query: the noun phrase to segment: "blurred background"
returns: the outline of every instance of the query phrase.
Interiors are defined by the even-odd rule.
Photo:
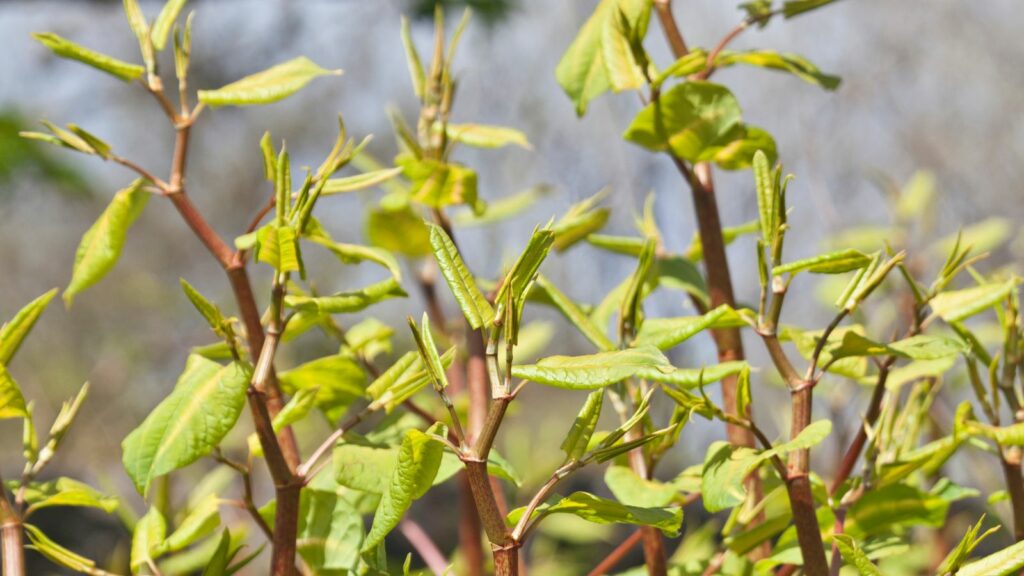
[[[801,54],[844,82],[830,93],[783,74],[738,66],[715,75],[739,97],[746,120],[773,133],[787,171],[792,173],[789,257],[812,256],[844,229],[873,250],[882,236],[904,244],[927,262],[941,257],[934,243],[978,222],[993,256],[982,269],[1019,265],[1024,254],[1022,178],[1024,146],[1024,44],[1018,40],[1024,9],[1013,0],[908,2],[848,0],[800,18],[744,33],[733,48],[768,48]],[[513,126],[527,133],[534,150],[460,151],[459,160],[479,171],[481,195],[491,201],[545,183],[552,191],[528,211],[497,226],[456,231],[471,268],[489,278],[523,246],[533,227],[607,186],[613,215],[607,231],[628,235],[648,193],[656,192],[655,214],[671,252],[687,248],[695,230],[688,191],[670,162],[623,141],[621,134],[641,105],[633,95],[605,95],[580,120],[553,77],[559,58],[595,4],[589,0],[445,0],[452,24],[467,3],[477,11],[456,59],[460,82],[453,120]],[[432,34],[430,0],[194,0],[193,87],[215,87],[301,54],[346,74],[318,81],[296,95],[268,108],[207,110],[194,132],[188,180],[191,196],[224,237],[237,236],[271,192],[262,177],[258,140],[265,130],[286,141],[298,165],[317,165],[334,141],[339,111],[353,135],[374,134],[370,152],[386,162],[397,152],[385,111],[392,105],[412,119],[417,111],[399,39],[400,14],[414,16],[414,38],[425,48]],[[36,129],[38,119],[79,124],[111,143],[116,151],[163,175],[174,140],[161,112],[143,90],[53,55],[29,37],[32,31],[52,31],[100,51],[135,62],[138,48],[117,1],[10,0],[0,3],[0,263],[0,319],[51,287],[67,285],[78,239],[131,174],[117,166],[21,140],[17,130]],[[120,441],[171,388],[190,348],[212,340],[177,286],[180,276],[230,309],[230,291],[220,271],[169,205],[154,198],[133,230],[116,270],[67,310],[55,301],[11,368],[44,424],[85,379],[94,385],[81,419],[50,473],[79,477],[124,495],[139,512],[143,509],[120,465]],[[530,387],[498,443],[526,479],[520,501],[559,463],[558,443],[583,396]],[[545,273],[568,294],[594,304],[631,272],[634,262],[584,245],[547,263]],[[612,528],[552,522],[531,553],[552,560],[539,574],[581,574],[624,534]],[[54,539],[102,561],[126,550],[126,534],[114,518],[59,509],[48,516]],[[676,13],[690,46],[709,47],[744,17],[731,1],[677,0]],[[321,219],[339,241],[364,242],[363,216],[380,195],[371,192],[332,197],[321,204]],[[936,194],[925,210],[908,216],[912,236],[895,239],[891,197],[919,169],[933,173]],[[836,419],[836,443],[855,429],[865,397],[854,384],[836,380],[818,402],[819,416]],[[744,172],[718,174],[718,195],[725,224],[738,225],[756,217],[752,176]],[[377,272],[317,254],[307,257],[324,292],[364,285]],[[662,467],[667,478],[701,459],[707,443],[724,435],[720,426],[697,421],[686,429],[681,446]],[[814,328],[831,317],[814,280],[801,280],[784,313],[788,322]],[[756,417],[771,437],[787,429],[784,395],[770,378],[758,378]],[[957,459],[952,476],[983,491],[964,505],[975,520],[1000,479],[992,459],[973,469]],[[730,246],[733,275],[741,302],[758,298],[751,237]],[[548,322],[556,334],[543,354],[586,352],[585,342],[543,309],[531,318]],[[9,479],[20,469],[17,425],[0,421],[0,465]],[[424,308],[418,292],[409,285],[410,297],[370,310],[394,326]],[[714,361],[710,338],[698,338],[672,357],[678,366],[696,366]],[[447,518],[452,491],[440,490],[415,505],[413,517]],[[331,344],[313,339],[283,351],[282,367],[329,352]],[[646,311],[654,317],[687,313],[685,303],[674,294],[654,298]],[[436,523],[432,535],[446,553],[455,546],[455,517]],[[654,21],[646,45],[664,66],[671,60]],[[833,444],[816,453],[814,465],[825,476],[835,463]],[[572,479],[577,488],[604,491],[599,471]],[[754,364],[765,365],[758,341],[746,342]],[[397,535],[389,545],[399,558],[408,547]],[[157,13],[160,3],[143,1],[147,14]],[[396,350],[408,345],[400,328]],[[687,524],[701,523],[696,509]],[[256,273],[255,286],[269,285]]]

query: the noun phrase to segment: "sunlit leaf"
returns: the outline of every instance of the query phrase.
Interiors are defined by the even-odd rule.
[[[629,524],[655,527],[663,531],[666,535],[673,536],[677,534],[680,528],[683,514],[681,508],[651,507],[647,508],[627,505],[611,500],[601,498],[585,492],[576,492],[553,502],[543,504],[534,511],[534,521],[552,514],[570,514],[591,522],[602,524]],[[523,507],[509,512],[508,521],[514,523],[526,512]]]
[[[315,78],[328,75],[340,75],[342,71],[324,69],[305,57],[299,57],[284,63],[276,65],[262,72],[251,75],[215,90],[198,90],[198,97],[201,102],[211,106],[236,105],[235,106],[268,104],[286,98],[304,87]]]
[[[337,293],[333,295],[316,297],[301,295],[289,295],[285,297],[285,303],[288,307],[324,314],[336,314],[357,312],[380,301],[395,297],[407,297],[406,293],[394,278],[389,278],[359,290]]]
[[[724,51],[719,54],[715,61],[717,67],[729,66],[736,64],[743,64],[782,71],[790,73],[807,82],[821,87],[827,90],[835,90],[839,85],[841,81],[839,77],[823,73],[812,63],[804,57],[793,54],[780,53],[772,50],[753,50],[740,52]]]
[[[52,33],[34,33],[33,37],[51,50],[58,56],[79,61],[110,74],[126,82],[138,79],[146,72],[143,66],[122,61],[86,48]]]
[[[452,240],[444,230],[438,226],[430,225],[430,242],[439,268],[468,322],[476,330],[492,321],[494,314],[494,310],[477,285],[475,280],[462,259],[457,248]]]
[[[743,134],[740,108],[734,96],[723,86],[701,81],[690,81],[676,86],[661,95],[658,101],[647,105],[634,119],[624,136],[628,140],[653,151],[670,151],[676,157],[690,161],[710,161],[720,151]]]
[[[8,365],[28,334],[36,323],[43,312],[58,290],[53,289],[38,297],[24,307],[10,320],[0,327],[0,366]]]
[[[532,365],[513,366],[513,375],[518,378],[557,387],[584,390],[595,390],[632,377],[643,369],[669,372],[673,369],[666,357],[656,348],[648,346],[612,351],[580,356],[549,356]]]

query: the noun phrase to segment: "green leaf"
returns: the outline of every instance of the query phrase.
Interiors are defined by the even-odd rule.
[[[645,242],[644,238],[637,237],[617,236],[601,234],[591,234],[586,237],[586,241],[596,247],[611,252],[636,257],[638,257],[643,249]]]
[[[215,90],[198,90],[198,97],[201,102],[211,106],[235,105],[239,106],[268,104],[286,98],[304,87],[315,78],[328,75],[341,75],[341,71],[324,69],[305,57],[299,57],[274,66],[264,71],[246,77]]]
[[[0,329],[0,366],[8,365],[28,334],[34,326],[45,309],[56,293],[58,289],[52,289],[34,300],[25,306],[9,321],[4,323]]]
[[[134,528],[131,547],[130,562],[133,572],[155,560],[161,555],[161,547],[165,540],[167,525],[166,520],[157,507],[152,506],[144,516],[139,520]]]
[[[372,244],[396,253],[416,258],[431,254],[430,232],[425,221],[406,204],[399,209],[395,210],[385,209],[374,210],[369,213],[366,224],[366,232],[368,241]]]
[[[367,393],[373,400],[370,409],[378,409],[383,406],[387,412],[391,412],[394,408],[431,383],[431,378],[426,369],[418,352],[410,352],[403,356],[390,368],[378,377],[367,389]],[[456,350],[453,346],[440,357],[445,370],[450,367],[455,358]]]
[[[402,168],[398,168],[394,168],[370,171],[347,177],[329,179],[324,186],[321,194],[325,195],[338,194],[351,192],[373,187],[383,183],[402,173]]]
[[[280,272],[302,271],[302,260],[296,230],[288,225],[278,226],[272,223],[261,227],[257,233],[257,241],[255,247],[255,256],[257,261],[266,263]]]
[[[649,346],[578,356],[551,356],[540,360],[537,364],[513,366],[512,371],[515,377],[526,380],[562,388],[584,390],[595,390],[631,378],[644,369],[669,372],[673,369],[666,357],[656,348]]]
[[[732,141],[715,153],[713,160],[718,166],[726,170],[743,170],[751,167],[755,153],[759,151],[767,155],[770,162],[774,163],[777,159],[777,147],[774,139],[769,132],[757,127],[745,125],[743,135]]]
[[[394,278],[389,278],[359,290],[347,292],[340,292],[330,296],[316,297],[301,295],[289,295],[285,297],[285,304],[291,308],[323,314],[334,314],[358,312],[377,302],[395,297],[407,297],[406,293]]]
[[[778,226],[780,218],[780,207],[776,205],[778,198],[775,188],[775,180],[769,159],[765,153],[761,151],[754,154],[753,161],[753,170],[755,179],[760,227],[763,241],[766,246],[773,246],[778,232]]]
[[[408,430],[403,438],[396,466],[383,493],[375,514],[372,526],[363,544],[362,551],[367,552],[383,542],[384,538],[399,522],[414,500],[423,496],[431,486],[438,471],[444,451],[444,445],[426,433],[416,430]],[[430,431],[436,433],[437,424]]]
[[[578,460],[583,456],[586,451],[599,419],[603,402],[603,388],[590,393],[575,419],[571,428],[562,443],[561,448],[566,454],[567,461]]]
[[[945,523],[950,502],[939,496],[926,493],[906,484],[889,484],[867,492],[850,507],[847,523],[847,533],[859,538],[890,533],[902,526],[922,526],[939,527]]]
[[[163,7],[153,24],[151,32],[151,37],[153,45],[156,50],[161,51],[165,48],[168,36],[171,30],[188,0],[168,0]]]
[[[146,68],[152,79],[155,75],[156,64],[152,41],[150,35],[150,30],[148,22],[139,5],[137,0],[123,0],[124,9],[130,28],[137,38]]]
[[[192,355],[171,394],[156,407],[138,428],[131,432],[122,443],[124,466],[138,491],[146,495],[153,479],[189,464],[211,452],[234,426],[244,406],[249,378],[245,370],[236,363],[223,366],[199,356]]]
[[[746,325],[739,313],[727,305],[722,305],[701,316],[668,318],[649,318],[644,321],[634,341],[634,346],[653,346],[663,350],[672,348],[704,330],[731,327],[741,327]]]
[[[26,485],[24,493],[25,502],[29,505],[26,516],[40,509],[59,506],[85,507],[101,509],[110,514],[119,507],[118,498],[104,495],[87,484],[70,478],[63,477],[45,482],[32,482]]]
[[[118,192],[99,218],[83,236],[77,250],[71,280],[63,295],[66,304],[70,306],[74,297],[99,281],[114,267],[124,245],[128,230],[138,217],[148,201],[150,195],[142,189],[144,181],[139,179],[126,188]]]
[[[417,97],[422,99],[424,95],[425,77],[423,66],[412,39],[408,17],[403,16],[401,20],[401,37],[406,56],[407,67],[413,84],[414,92]]]
[[[19,418],[28,418],[29,416],[25,401],[20,388],[4,366],[0,363],[0,419]]]
[[[428,313],[424,312],[422,318],[421,325],[418,331],[413,319],[409,317],[409,324],[414,336],[421,358],[435,390],[441,391],[448,387],[448,381],[445,367],[437,350],[431,331]]]
[[[314,360],[280,374],[279,377],[284,391],[291,393],[309,390],[315,391],[315,405],[323,411],[331,421],[337,420],[351,404],[364,396],[367,383],[366,374],[358,360],[348,354],[337,354]]]
[[[400,282],[402,278],[401,269],[396,258],[387,250],[380,248],[336,242],[321,228],[317,224],[315,228],[311,225],[307,231],[307,239],[328,249],[343,262],[347,264],[357,264],[364,261],[371,261],[387,269],[395,280]],[[311,224],[316,222],[312,219]]]
[[[473,208],[475,212],[482,212],[483,204],[477,200],[477,173],[469,168],[458,164],[441,162],[430,158],[417,158],[409,154],[401,154],[396,159],[396,164],[403,169],[403,174],[410,182],[410,194],[413,201],[435,208],[442,208],[453,205],[465,204]]]
[[[1012,278],[1004,282],[986,284],[961,290],[941,292],[930,301],[930,305],[934,314],[940,317],[947,322],[958,322],[981,312],[1005,299],[1019,282],[1018,278]]]
[[[96,573],[96,565],[94,561],[69,550],[58,544],[45,535],[38,527],[30,524],[24,524],[25,533],[28,535],[31,547],[53,563],[81,573],[90,574]]]
[[[562,252],[581,240],[604,227],[610,216],[610,210],[606,208],[596,208],[598,202],[606,195],[602,191],[573,205],[551,228],[555,236],[554,247],[557,252]]]
[[[489,149],[500,148],[511,145],[515,145],[528,150],[533,149],[525,134],[517,129],[508,127],[477,124],[449,124],[445,125],[448,139],[473,147]]]
[[[810,11],[823,7],[836,1],[837,0],[786,0],[783,5],[783,14],[787,19],[801,14]]]
[[[548,195],[552,190],[550,186],[541,184],[511,195],[505,196],[494,201],[488,203],[483,213],[478,215],[471,210],[460,211],[453,218],[453,223],[461,227],[470,226],[480,226],[508,219],[521,213],[533,205],[540,199]]]
[[[669,536],[677,535],[681,526],[683,513],[681,508],[652,507],[646,508],[626,505],[612,500],[601,498],[585,492],[576,492],[553,503],[545,503],[538,507],[534,513],[534,521],[552,514],[570,514],[587,521],[599,524],[627,524],[656,527]],[[525,508],[519,508],[509,513],[508,521],[515,524],[525,512]]]
[[[723,86],[701,81],[690,81],[676,86],[661,95],[658,101],[648,105],[637,115],[624,135],[625,139],[651,150],[659,152],[669,151],[678,158],[694,162],[711,160],[724,148],[743,134],[740,107],[734,96]]]
[[[584,25],[556,67],[556,79],[575,104],[578,115],[583,116],[589,102],[609,89],[617,91],[641,88],[644,82],[642,72],[624,37],[622,28],[619,24],[619,13],[624,14],[631,28],[645,29],[650,11],[650,3],[644,0],[601,0],[593,14]]]
[[[210,494],[202,500],[192,509],[188,513],[178,526],[166,539],[159,543],[158,548],[160,554],[164,554],[179,551],[207,536],[216,530],[220,523],[219,506],[220,502],[216,495]]]
[[[355,572],[359,561],[359,552],[364,536],[363,522],[360,513],[341,491],[312,490],[308,488],[302,491],[297,546],[297,551],[306,563],[317,573],[329,573],[334,570],[346,571],[345,573]]]
[[[853,538],[845,534],[838,534],[833,537],[836,544],[844,561],[855,568],[861,576],[883,576],[883,574],[870,560],[865,552],[861,548]]]
[[[984,514],[981,519],[968,530],[963,538],[954,549],[950,551],[943,561],[935,571],[939,574],[956,574],[967,560],[975,548],[985,539],[992,534],[999,531],[999,526],[994,526],[982,533],[979,533],[985,520]]]
[[[223,315],[218,307],[195,289],[184,278],[179,279],[182,288],[189,300],[200,313],[212,329],[219,335],[227,337],[230,329],[230,323]]]
[[[715,61],[716,67],[730,66],[736,64],[743,64],[781,71],[790,73],[809,83],[828,90],[835,90],[839,85],[841,81],[839,77],[823,73],[812,63],[804,57],[794,54],[781,53],[770,50],[754,50],[741,52],[724,51],[719,54]]]
[[[709,447],[705,457],[702,474],[702,496],[705,507],[712,513],[737,506],[745,500],[747,495],[743,482],[754,470],[774,456],[782,456],[788,452],[810,448],[824,440],[831,433],[832,423],[827,420],[819,420],[809,425],[798,435],[788,442],[774,446],[771,450],[760,451],[744,447],[735,447],[725,442],[713,442]]]
[[[614,351],[615,346],[599,327],[592,321],[580,307],[546,278],[539,274],[535,285],[547,295],[553,305],[592,343],[601,351]]]
[[[727,377],[739,374],[750,366],[744,361],[729,361],[700,368],[681,368],[673,367],[668,370],[660,368],[646,368],[637,372],[637,377],[648,380],[671,384],[684,389],[694,388],[721,380]]]
[[[1024,566],[1024,542],[1019,542],[965,566],[956,572],[957,576],[1008,576],[1018,573]]]
[[[672,77],[678,77],[683,78],[702,71],[706,68],[707,60],[707,55],[706,51],[700,48],[695,48],[690,50],[687,54],[677,60],[663,70],[656,76],[652,80],[651,85],[660,87],[667,80]]]
[[[968,351],[968,347],[960,340],[941,336],[919,335],[895,342],[887,345],[870,340],[852,331],[844,332],[840,341],[834,345],[831,341],[826,345],[831,360],[849,357],[874,356],[886,356],[890,355],[917,360],[935,360],[958,355]]]
[[[462,259],[455,244],[444,230],[435,225],[430,225],[430,243],[440,270],[450,288],[464,315],[472,328],[478,329],[492,321],[494,314],[494,310],[477,285],[475,280]]]
[[[507,274],[495,298],[496,303],[505,303],[510,291],[517,312],[516,324],[521,313],[523,304],[540,266],[547,256],[554,242],[554,233],[550,228],[535,229],[530,239],[520,255]]]
[[[658,508],[667,506],[673,502],[679,493],[677,488],[673,485],[643,478],[636,474],[632,469],[625,466],[610,466],[606,471],[604,478],[605,482],[618,501],[626,505],[647,508]]]
[[[772,269],[772,275],[777,276],[788,273],[793,274],[803,271],[819,274],[839,274],[867,267],[871,261],[871,257],[857,250],[848,249],[828,253],[787,263]]]
[[[130,82],[140,78],[146,72],[143,66],[122,61],[88,49],[52,33],[32,33],[33,37],[56,54],[61,57],[78,61],[108,73],[126,82]]]

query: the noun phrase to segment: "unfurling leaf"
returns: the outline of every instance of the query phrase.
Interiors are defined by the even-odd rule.
[[[773,276],[777,276],[789,273],[793,274],[803,271],[819,274],[839,274],[867,267],[871,262],[871,257],[857,250],[848,249],[837,251],[787,263],[772,269]]]
[[[285,297],[285,304],[292,308],[325,314],[336,314],[357,312],[383,300],[395,297],[406,297],[407,294],[396,280],[392,277],[355,291],[340,292],[330,296],[319,296],[315,297],[300,295],[289,295]]]
[[[0,329],[0,366],[8,365],[30,331],[36,323],[43,312],[58,290],[53,289],[35,299],[24,307],[9,321],[4,323]]]
[[[478,329],[492,321],[494,314],[493,308],[478,287],[475,280],[462,259],[453,241],[443,229],[435,225],[430,225],[430,243],[440,270],[467,320],[473,329]]]
[[[601,498],[585,492],[576,492],[552,503],[539,506],[534,513],[534,522],[553,514],[570,514],[587,521],[602,524],[627,524],[656,527],[669,536],[675,536],[680,528],[683,514],[681,508],[652,507],[648,508],[626,505],[612,500]],[[508,522],[517,522],[525,512],[525,507],[509,512]]]
[[[200,356],[189,356],[185,369],[171,394],[160,403],[140,425],[126,437],[122,444],[124,466],[139,492],[145,494],[154,478],[190,464],[213,450],[233,427],[244,406],[249,377],[246,371],[236,363],[223,366]]]
[[[25,401],[20,388],[3,365],[0,363],[0,419],[19,418],[25,418],[29,417]]]
[[[957,322],[979,313],[1005,299],[1019,282],[1015,277],[1004,282],[992,283],[961,290],[942,292],[935,296],[930,303],[933,312],[947,322]]]
[[[723,51],[717,57],[715,63],[716,67],[730,66],[736,64],[744,64],[788,72],[807,82],[821,87],[827,90],[835,90],[839,85],[841,81],[839,77],[823,73],[813,64],[805,58],[794,54],[779,53],[771,50],[755,50],[743,52]]]
[[[56,564],[80,573],[91,574],[96,572],[96,563],[92,560],[82,556],[58,544],[52,540],[37,527],[31,524],[24,524],[24,528],[33,549],[37,551],[47,559]]]
[[[634,342],[634,346],[654,346],[662,350],[667,350],[685,341],[691,337],[707,329],[717,329],[733,327],[740,327],[746,325],[741,314],[726,305],[722,305],[701,316],[669,318],[650,318],[645,320],[640,329]]]
[[[646,29],[650,11],[650,2],[643,0],[601,0],[561,59],[556,70],[556,79],[575,104],[578,116],[584,114],[590,101],[610,89],[617,91],[642,88],[644,81],[642,71],[630,47],[620,18],[624,16],[626,25],[641,38]]]
[[[351,192],[373,187],[383,183],[402,173],[402,168],[392,168],[367,172],[347,177],[329,179],[326,183],[321,194],[327,195]]]
[[[63,295],[66,304],[70,306],[74,297],[95,284],[113,268],[122,250],[129,229],[138,217],[148,201],[150,195],[142,189],[144,181],[140,179],[116,194],[111,202],[98,219],[83,236],[77,250],[71,280]]]
[[[591,437],[595,431],[603,403],[603,388],[589,394],[583,406],[576,417],[570,430],[560,446],[565,453],[567,460],[579,460],[586,451]]]
[[[161,10],[153,24],[150,35],[152,40],[153,46],[157,51],[161,51],[165,48],[168,36],[182,10],[188,0],[168,0]]]
[[[701,81],[692,81],[678,85],[661,95],[658,101],[647,105],[634,119],[624,136],[628,140],[653,151],[669,151],[678,158],[694,162],[713,160],[716,154],[738,138],[743,136],[740,107],[734,96],[723,86]]]
[[[511,145],[515,145],[528,150],[532,148],[525,134],[517,129],[501,126],[494,126],[478,124],[454,124],[448,123],[446,127],[446,134],[449,139],[472,147],[489,149],[500,148]]]
[[[851,536],[844,534],[838,534],[834,536],[836,544],[844,561],[855,568],[861,576],[882,576],[883,573],[872,563],[865,552]]]
[[[407,154],[402,154],[396,160],[396,164],[402,168],[403,174],[410,182],[411,199],[418,203],[437,208],[461,204],[467,205],[477,213],[482,213],[485,205],[477,199],[477,173],[469,168],[458,164],[442,162],[427,158],[419,159]]]
[[[130,562],[133,571],[156,560],[162,554],[160,549],[166,538],[167,523],[159,508],[152,506],[144,516],[136,523],[132,538]]]
[[[108,73],[126,82],[130,82],[140,78],[145,72],[145,68],[141,65],[125,62],[91,50],[52,33],[34,33],[33,37],[60,57],[76,60]]]
[[[198,95],[200,101],[211,106],[235,105],[239,106],[269,104],[288,97],[304,87],[315,78],[328,75],[340,75],[341,71],[324,69],[305,57],[299,57],[284,63],[276,65],[264,71],[244,78],[215,90],[199,90]]]
[[[364,552],[372,549],[382,542],[384,538],[399,522],[414,500],[420,498],[429,490],[440,467],[445,445],[434,438],[428,433],[444,434],[443,426],[436,424],[426,433],[416,430],[408,430],[403,438],[396,465],[382,495],[375,514],[372,526],[363,544]]]
[[[542,359],[537,364],[513,366],[513,375],[518,378],[557,387],[584,390],[595,390],[635,376],[642,370],[670,372],[673,368],[666,357],[656,348],[649,346],[625,349],[582,356],[553,356]]]

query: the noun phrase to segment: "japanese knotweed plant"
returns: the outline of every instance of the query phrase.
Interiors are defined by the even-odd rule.
[[[43,295],[0,329],[0,418],[23,419],[25,465],[21,480],[3,485],[1,503],[4,576],[25,574],[24,541],[60,566],[88,574],[111,573],[49,538],[27,520],[44,506],[87,506],[120,512],[134,535],[126,569],[139,574],[232,574],[244,568],[277,575],[411,573],[411,558],[390,558],[384,548],[391,531],[401,530],[433,573],[519,574],[528,562],[523,548],[545,518],[558,514],[637,528],[592,574],[606,574],[640,541],[648,574],[838,574],[841,568],[872,575],[924,530],[942,527],[951,503],[976,493],[942,476],[945,463],[960,449],[987,450],[1001,465],[1011,508],[1014,539],[1024,539],[1022,347],[1018,278],[1008,271],[979,272],[971,232],[941,243],[941,265],[914,256],[910,240],[895,234],[795,260],[786,253],[788,187],[771,134],[744,122],[735,96],[708,78],[720,67],[743,64],[782,70],[830,90],[839,82],[800,57],[766,50],[735,52],[726,48],[742,31],[830,4],[830,0],[755,1],[742,5],[747,17],[710,51],[687,47],[667,0],[601,0],[556,70],[558,80],[583,115],[589,101],[607,91],[637,91],[643,106],[625,132],[626,140],[670,157],[692,192],[699,234],[685,253],[668,253],[648,200],[635,237],[600,234],[610,214],[595,195],[535,229],[512,263],[471,271],[458,247],[459,226],[486,224],[516,214],[538,197],[537,189],[487,203],[478,195],[476,171],[455,159],[458,147],[529,147],[527,136],[514,128],[449,122],[456,94],[453,60],[467,17],[448,39],[439,11],[429,60],[421,58],[404,21],[401,35],[420,112],[414,123],[391,113],[400,151],[391,168],[372,158],[339,126],[339,137],[320,165],[293,179],[289,152],[267,135],[259,142],[269,192],[247,228],[231,241],[221,237],[192,202],[186,185],[189,133],[218,107],[264,105],[289,96],[318,77],[339,74],[300,57],[216,89],[189,91],[192,16],[178,22],[186,0],[170,0],[151,22],[134,0],[124,0],[128,22],[139,41],[142,65],[113,59],[50,33],[35,36],[58,56],[78,60],[150,93],[167,118],[176,144],[165,179],[78,125],[44,124],[49,132],[23,134],[121,165],[136,177],[112,201],[80,243],[64,302],[98,282],[114,267],[130,228],[153,195],[168,200],[228,277],[237,319],[182,280],[181,287],[217,340],[193,349],[174,388],[122,442],[124,469],[149,506],[144,514],[71,479],[37,480],[82,404],[85,390],[61,411],[43,448],[38,448],[31,410],[5,366],[54,293]],[[511,403],[530,384],[585,392],[578,412],[564,415],[563,461],[515,508],[509,489],[521,476],[494,448]],[[539,271],[545,261],[583,241],[634,260],[633,272],[594,306],[576,301]],[[835,470],[811,471],[810,450],[830,436],[833,422],[814,418],[813,391],[868,385],[871,398]],[[458,560],[445,559],[426,530],[405,516],[415,501],[450,478],[457,481],[460,535]],[[981,519],[952,550],[926,568],[938,574],[1009,575],[1024,569],[1024,543],[971,562],[974,550],[990,532]],[[315,210],[328,196],[373,188],[386,192],[367,214],[368,246],[337,242]],[[540,306],[553,308],[593,346],[589,354],[517,362],[517,354],[546,344],[524,315]],[[301,254],[318,245],[346,264],[375,263],[385,278],[358,290],[320,294]],[[834,318],[823,329],[782,323],[788,288],[815,275],[828,275],[824,286],[834,285]],[[733,229],[721,226],[713,181],[713,167],[750,171],[759,219]],[[699,449],[704,462],[655,480],[653,472],[695,416],[724,422],[729,438]],[[348,323],[349,315],[405,295],[411,281],[423,294],[427,312],[408,321],[411,350],[391,356],[395,328],[373,318]],[[750,308],[736,303],[724,247],[744,235],[755,235],[760,297]],[[782,439],[768,438],[750,410],[757,389],[780,379],[791,391],[791,432]],[[338,346],[338,352],[280,372],[275,362],[279,349],[314,329]],[[696,503],[726,518],[717,536],[688,534],[675,554],[667,554],[665,536],[681,532],[684,506]],[[665,353],[706,331],[719,349],[718,364],[676,367]],[[171,474],[204,458],[219,462],[178,507],[169,496]],[[606,464],[604,479],[613,498],[560,490],[563,480],[581,469]],[[659,319],[645,314],[645,300],[657,291],[671,291],[693,304],[694,315]],[[676,61],[659,69],[644,49],[645,35],[656,14]],[[946,383],[960,380],[976,395],[941,421],[934,410]],[[931,188],[917,180],[896,195],[898,224],[926,203]],[[742,331],[762,342],[772,365],[759,371],[743,360]],[[297,438],[292,425],[319,416],[334,430],[323,438]],[[156,59],[171,45],[177,89],[168,93]],[[450,320],[435,284],[442,277],[464,318]],[[258,264],[271,272],[267,286],[253,286],[248,270]],[[980,330],[977,320],[993,309],[999,330]],[[598,428],[606,403],[617,418],[610,431]],[[272,480],[273,498],[266,499],[255,482],[263,474]],[[248,530],[258,531],[266,544],[244,551]],[[705,393],[709,385],[722,387],[720,404]],[[252,428],[246,443],[227,435]],[[246,517],[222,516],[222,508],[240,509]],[[919,573],[893,565],[885,573]]]

